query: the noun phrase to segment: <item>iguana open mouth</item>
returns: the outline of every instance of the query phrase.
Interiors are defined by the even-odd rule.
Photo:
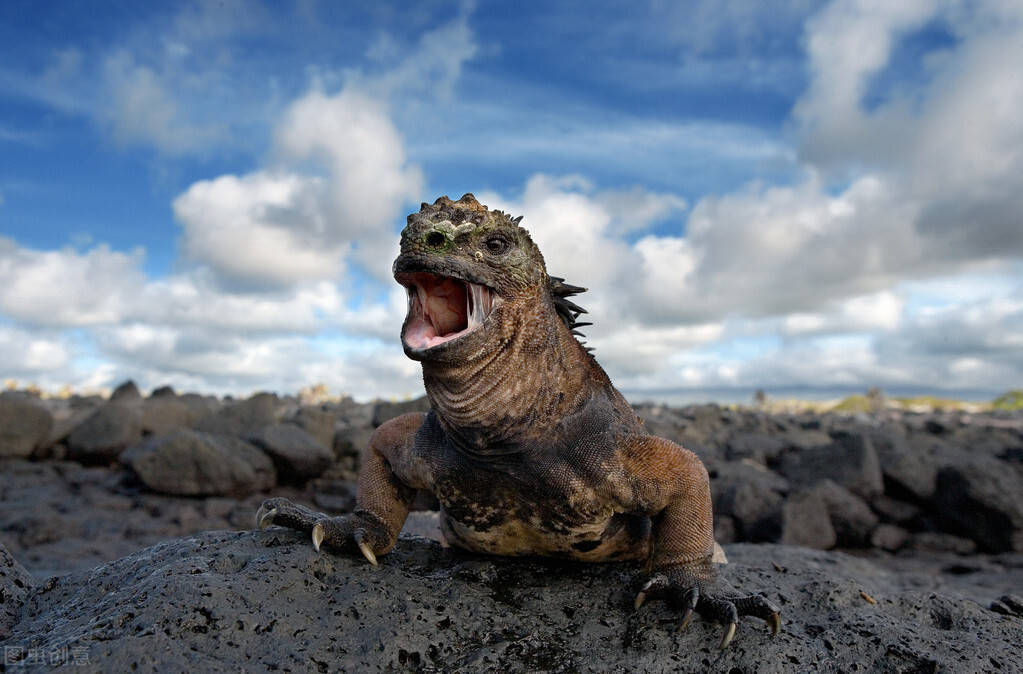
[[[428,349],[457,339],[478,329],[502,299],[486,286],[451,277],[424,272],[400,274],[396,278],[408,291],[408,312],[405,323],[404,340],[408,347],[418,350]]]

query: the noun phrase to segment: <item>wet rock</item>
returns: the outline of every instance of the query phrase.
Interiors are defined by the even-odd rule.
[[[393,671],[594,672],[733,671],[771,673],[798,671],[1022,671],[1023,656],[1018,648],[1019,620],[937,591],[920,592],[867,561],[836,553],[781,546],[730,545],[723,578],[736,587],[760,590],[783,607],[784,631],[772,638],[759,620],[743,619],[731,648],[717,652],[721,626],[696,618],[687,630],[677,630],[678,608],[652,601],[638,612],[632,610],[634,566],[487,558],[460,554],[421,539],[404,538],[375,568],[357,556],[314,552],[305,535],[274,529],[262,532],[214,532],[166,542],[93,570],[74,573],[28,590],[20,620],[3,644],[43,652],[53,648],[73,649],[81,658],[81,671]],[[47,663],[24,666],[26,671],[45,671]]]
[[[105,464],[114,461],[124,449],[136,443],[142,438],[143,416],[141,398],[134,398],[126,392],[119,401],[110,401],[97,409],[71,431],[67,440],[69,458],[87,464]]]
[[[47,442],[54,422],[52,414],[39,402],[29,398],[10,394],[0,395],[0,458],[14,457],[19,458],[27,457]]]
[[[268,425],[249,435],[245,438],[271,456],[281,480],[300,482],[320,476],[334,461],[333,451],[319,443],[315,438],[298,426],[288,423]]]
[[[180,429],[164,435],[151,437],[121,454],[121,462],[130,467],[146,486],[160,493],[182,495],[225,495],[242,496],[251,492],[264,490],[274,485],[276,477],[273,463],[267,455],[252,445],[238,438]]]
[[[869,499],[883,492],[883,478],[877,454],[869,437],[862,433],[839,433],[830,444],[783,454],[777,470],[791,482],[802,487],[810,487],[825,479],[829,479],[862,497]]]

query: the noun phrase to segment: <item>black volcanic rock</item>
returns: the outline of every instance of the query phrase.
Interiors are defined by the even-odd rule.
[[[305,536],[274,528],[263,532],[211,532],[161,543],[114,562],[35,585],[21,595],[17,621],[2,643],[10,654],[65,653],[63,663],[76,671],[311,671],[614,672],[733,671],[770,673],[800,671],[1022,671],[1023,656],[1018,647],[1023,620],[1013,613],[1014,598],[978,603],[906,582],[906,577],[844,554],[781,546],[733,545],[726,550],[733,562],[722,569],[723,578],[737,587],[760,589],[783,608],[783,632],[771,638],[760,620],[744,619],[730,648],[717,651],[722,626],[695,619],[686,631],[678,629],[679,609],[652,601],[636,612],[630,606],[637,587],[632,567],[483,557],[455,553],[423,539],[406,538],[374,568],[357,556],[315,552]],[[50,671],[49,662],[8,662],[20,671]]]

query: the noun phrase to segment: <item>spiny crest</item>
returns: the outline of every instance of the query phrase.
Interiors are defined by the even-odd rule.
[[[586,288],[569,284],[562,277],[549,276],[549,289],[558,315],[575,337],[580,338],[585,336],[577,329],[582,327],[592,325],[592,323],[578,321],[579,316],[588,311],[568,298],[586,291]],[[588,352],[594,351],[591,347],[585,347]],[[581,345],[585,346],[585,342],[580,341]]]
[[[459,200],[454,201],[445,196],[438,197],[433,204],[422,202],[420,211],[408,216],[408,223],[424,218],[430,221],[445,219],[460,223],[468,221],[478,225],[489,219],[502,223],[518,225],[523,217],[512,218],[499,210],[490,210],[484,205],[478,202],[472,193],[466,193]]]

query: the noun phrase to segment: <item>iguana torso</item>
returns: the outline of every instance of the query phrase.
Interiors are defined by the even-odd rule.
[[[547,274],[543,257],[517,219],[485,208],[469,193],[456,202],[443,197],[409,217],[394,266],[394,278],[409,290],[408,313],[401,334],[406,355],[421,362],[431,412],[401,416],[377,428],[364,455],[358,490],[358,509],[349,516],[328,517],[281,499],[269,499],[260,509],[260,526],[275,523],[311,532],[316,547],[356,545],[371,562],[393,547],[417,489],[430,490],[440,502],[443,533],[452,545],[473,551],[506,555],[542,554],[592,561],[643,560],[654,572],[637,597],[637,607],[648,596],[666,596],[682,603],[687,621],[694,610],[728,624],[722,646],[730,642],[740,613],[765,618],[776,632],[779,612],[761,596],[723,597],[714,596],[713,537],[710,490],[706,471],[697,456],[665,439],[650,435],[591,355],[573,335],[580,309],[567,298],[581,290]]]

